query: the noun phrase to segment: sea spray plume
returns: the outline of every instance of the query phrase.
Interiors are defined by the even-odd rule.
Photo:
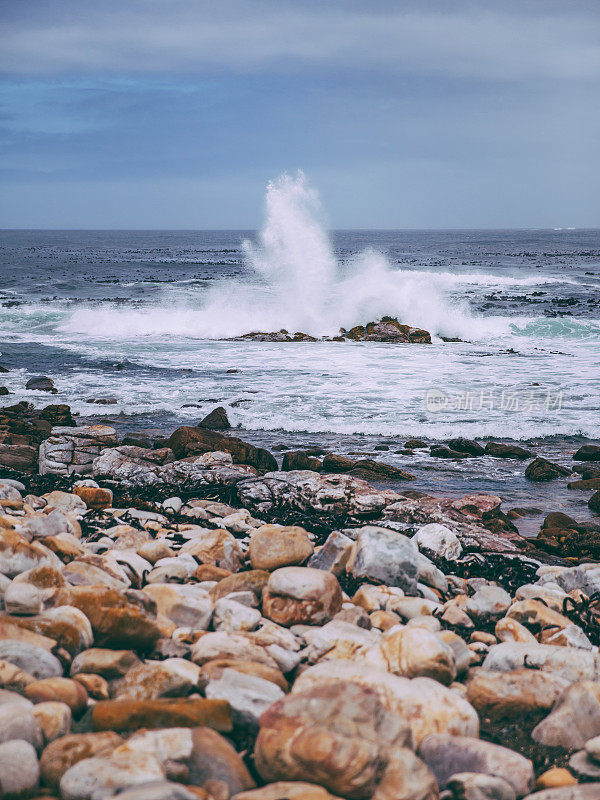
[[[336,263],[328,237],[322,221],[323,213],[317,192],[310,187],[303,171],[298,171],[295,179],[285,173],[267,185],[265,225],[259,235],[257,245],[246,239],[242,245],[247,264],[256,274],[261,275],[274,292],[279,303],[288,310],[293,325],[312,328],[321,322],[336,276]]]
[[[135,338],[143,336],[225,339],[256,331],[271,332],[284,328],[293,333],[300,331],[316,336],[338,334],[340,327],[349,328],[389,315],[398,318],[402,323],[426,329],[434,335],[455,336],[466,339],[485,339],[510,332],[509,324],[519,321],[515,319],[473,316],[466,301],[450,298],[448,294],[474,282],[474,276],[393,268],[384,254],[369,248],[341,263],[336,260],[324,222],[319,196],[300,170],[295,176],[284,174],[268,184],[265,205],[265,223],[255,242],[245,240],[242,245],[247,274],[243,279],[215,281],[208,291],[174,303],[172,289],[165,292],[159,304],[146,311],[106,308],[77,310],[61,328],[65,332],[112,338]]]

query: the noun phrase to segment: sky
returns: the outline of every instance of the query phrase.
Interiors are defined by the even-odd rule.
[[[285,171],[303,170],[321,194],[332,228],[474,228],[600,226],[600,3],[596,0],[104,0],[1,0],[0,5],[0,228],[255,228],[261,223],[266,182]]]

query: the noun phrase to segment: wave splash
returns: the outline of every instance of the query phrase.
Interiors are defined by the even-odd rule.
[[[267,185],[265,223],[255,242],[245,240],[242,245],[243,256],[250,277],[245,280],[226,279],[215,282],[206,292],[178,302],[165,294],[162,304],[147,310],[129,310],[102,308],[77,310],[61,327],[62,332],[113,338],[134,338],[140,336],[168,336],[213,339],[231,338],[255,331],[276,331],[284,328],[292,333],[300,331],[316,336],[336,335],[341,327],[350,328],[388,315],[398,318],[402,323],[426,329],[435,335],[475,340],[511,335],[512,325],[530,321],[512,318],[475,316],[466,301],[448,296],[464,285],[489,281],[501,283],[503,279],[487,275],[458,275],[447,272],[421,271],[394,269],[383,254],[369,248],[344,262],[338,262],[328,235],[318,195],[300,170],[295,176],[284,174]]]

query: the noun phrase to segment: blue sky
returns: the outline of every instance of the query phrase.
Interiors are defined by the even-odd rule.
[[[84,0],[5,0],[0,6],[0,227],[199,228],[254,227],[260,224],[265,184],[284,170],[303,169],[320,191],[333,227],[396,228],[599,226],[600,153],[600,5],[595,2],[451,0],[424,2],[393,0],[107,0],[101,3]]]

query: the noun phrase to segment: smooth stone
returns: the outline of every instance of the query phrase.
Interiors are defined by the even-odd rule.
[[[462,554],[463,547],[455,533],[445,526],[437,523],[430,523],[419,528],[413,539],[421,551],[429,552],[440,558],[452,561],[458,560]]]
[[[573,750],[583,748],[588,740],[600,735],[600,683],[584,680],[570,685],[557,700],[550,714],[535,727],[532,732],[532,739],[541,744]]]
[[[87,706],[88,694],[82,685],[76,681],[68,678],[55,677],[29,683],[24,690],[25,696],[35,703],[54,701],[62,702],[67,704],[75,716],[81,715]]]
[[[193,790],[188,789],[180,783],[176,783],[169,781],[156,781],[149,783],[145,782],[138,786],[136,786],[120,791],[116,794],[106,800],[211,800],[211,796],[198,789]]]
[[[22,740],[27,742],[39,751],[43,744],[43,734],[39,723],[34,714],[34,706],[26,707],[19,703],[8,702],[0,704],[0,744],[14,740]]]
[[[81,673],[94,673],[108,680],[118,678],[127,674],[133,667],[138,666],[141,662],[136,653],[131,650],[115,650],[104,648],[91,648],[78,654],[73,660],[71,667],[71,677]]]
[[[382,637],[379,648],[384,659],[387,669],[394,674],[409,678],[426,677],[434,679],[445,685],[449,685],[456,678],[457,670],[453,650],[437,634],[426,629],[414,626],[395,631],[391,631]]]
[[[160,698],[153,700],[111,700],[98,702],[91,708],[91,724],[95,730],[114,731],[119,732],[137,730],[141,728],[152,729],[170,727],[189,727],[208,726],[222,732],[228,732],[232,729],[230,708],[228,703],[220,700],[195,697],[189,698]]]
[[[467,698],[480,714],[491,719],[511,719],[532,714],[550,711],[556,700],[567,687],[569,682],[552,673],[522,668],[507,672],[494,672],[483,669],[474,670],[473,675],[467,683]]]
[[[327,538],[322,546],[316,550],[309,560],[307,566],[313,568],[320,569],[331,572],[338,577],[344,573],[352,552],[354,541],[344,534],[338,531],[333,531]]]
[[[263,615],[275,623],[288,627],[297,624],[325,624],[342,608],[342,593],[336,577],[330,573],[321,570],[303,567],[286,567],[273,571],[263,592]]]
[[[118,790],[155,780],[165,779],[165,770],[154,756],[141,753],[129,753],[119,756],[114,753],[110,756],[96,756],[79,761],[65,772],[60,781],[60,790],[63,800],[103,800]]]
[[[192,585],[184,585],[155,583],[144,587],[143,591],[153,599],[156,603],[158,613],[164,615],[178,627],[188,627],[194,630],[206,630],[209,626],[213,611],[213,602],[205,591]]]
[[[215,604],[212,620],[212,626],[215,631],[223,630],[230,631],[251,631],[257,628],[262,616],[258,609],[249,607],[234,600],[226,597],[218,600]]]
[[[0,788],[1,796],[5,798],[13,798],[24,797],[33,792],[38,787],[40,771],[37,755],[33,746],[24,740],[15,740],[0,744]]]
[[[507,748],[478,739],[461,736],[450,736],[446,734],[432,734],[424,739],[419,748],[419,754],[434,773],[440,787],[445,788],[453,775],[463,772],[471,772],[487,774],[505,779],[511,785],[517,796],[521,797],[531,791],[534,779],[533,763],[521,755]]]
[[[506,672],[523,667],[551,672],[571,683],[582,680],[594,680],[598,674],[598,655],[591,651],[550,645],[506,642],[491,647],[483,663],[483,667],[490,670]]]
[[[43,596],[41,591],[36,587],[30,584],[24,583],[18,583],[13,581],[7,588],[4,594],[4,607],[9,614],[20,616],[31,616],[39,614],[43,605]]]
[[[71,729],[72,721],[72,712],[67,704],[57,701],[49,701],[36,704],[32,712],[39,724],[43,734],[46,743],[50,742],[69,733]]]
[[[257,729],[260,716],[270,705],[284,696],[284,692],[272,682],[258,676],[239,672],[232,669],[225,668],[218,678],[210,680],[205,689],[205,694],[207,698],[227,701],[231,707],[234,726],[252,730]]]
[[[511,597],[502,587],[492,584],[488,584],[477,590],[467,601],[465,610],[475,622],[481,622],[485,623],[496,620],[505,615],[511,604]]]
[[[338,660],[322,662],[305,670],[297,677],[292,689],[292,694],[317,685],[326,685],[342,681],[356,683],[375,692],[384,708],[397,714],[411,726],[414,741],[418,744],[430,733],[446,732],[457,735],[477,736],[479,732],[479,720],[475,709],[460,695],[434,680],[427,678],[410,679],[393,675],[383,670],[372,667],[366,663]]]
[[[58,788],[62,776],[71,766],[80,761],[96,755],[111,753],[124,741],[119,735],[110,731],[105,732],[73,734],[67,735],[50,743],[43,751],[40,761],[41,773],[44,783],[54,789]]]
[[[148,661],[133,667],[122,678],[112,681],[110,686],[111,696],[116,700],[152,700],[161,697],[185,697],[197,687],[200,676],[200,668],[196,665],[187,660],[179,658],[170,658],[159,662]]]
[[[481,773],[466,772],[454,774],[449,780],[447,786],[455,800],[516,800],[516,793],[513,787],[503,777],[488,775]]]
[[[354,578],[363,578],[370,581],[400,588],[408,594],[417,596],[417,582],[419,571],[419,553],[415,543],[407,537],[394,531],[373,526],[365,526],[359,531],[347,568]]]
[[[37,679],[62,676],[63,668],[59,660],[51,653],[42,647],[34,645],[24,641],[6,639],[0,641],[0,658],[10,662],[25,672]]]
[[[256,643],[249,636],[242,633],[228,633],[220,630],[219,632],[210,632],[201,636],[192,648],[191,660],[201,666],[205,663],[217,659],[233,659],[257,662],[272,667],[277,667],[277,662],[267,651],[264,647]]]
[[[341,800],[343,799],[329,793],[325,788],[313,784],[300,781],[279,781],[264,786],[257,789],[241,792],[233,796],[230,800]]]
[[[263,525],[251,537],[248,550],[252,568],[270,571],[287,566],[299,565],[311,556],[314,548],[305,529],[295,526],[280,527],[275,525]]]

